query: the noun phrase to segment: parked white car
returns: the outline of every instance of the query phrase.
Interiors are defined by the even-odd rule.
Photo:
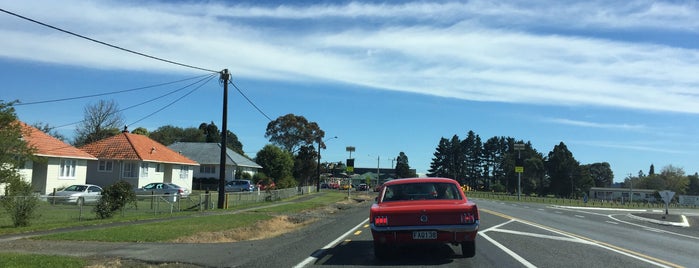
[[[82,184],[80,185],[71,185],[59,191],[55,192],[55,194],[49,194],[49,202],[56,203],[68,203],[73,204],[82,205],[86,203],[94,203],[98,202],[100,198],[102,193],[102,189],[100,186],[89,184]]]

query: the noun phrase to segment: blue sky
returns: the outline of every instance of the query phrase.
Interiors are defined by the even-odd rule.
[[[389,168],[400,151],[407,153],[411,167],[426,173],[440,137],[464,136],[471,129],[484,140],[494,136],[509,136],[528,141],[545,155],[563,141],[580,163],[610,162],[617,182],[654,164],[657,170],[669,165],[683,168],[688,175],[699,171],[699,3],[692,1],[528,1],[232,1],[0,1],[2,9],[105,42],[161,58],[212,70],[230,69],[234,83],[265,114],[273,119],[291,112],[318,123],[331,139],[322,153],[323,161],[343,161],[350,156],[345,146],[355,146],[356,166]],[[127,53],[53,30],[0,12],[0,100],[19,100],[24,103],[124,90],[206,75],[204,71],[174,65]],[[212,121],[221,127],[222,88],[215,78],[187,96],[188,89],[122,112],[130,128],[143,127],[151,131],[165,124],[188,128]],[[242,97],[234,88],[230,88],[228,126],[238,137],[251,157],[269,141],[263,135],[269,120]],[[15,107],[21,121],[62,126],[58,131],[71,138],[85,106],[99,101],[99,97]],[[105,97],[125,108],[173,91],[185,85],[181,83]]]

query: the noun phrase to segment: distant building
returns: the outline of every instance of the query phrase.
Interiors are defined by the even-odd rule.
[[[656,202],[657,200],[656,195],[657,191],[649,189],[616,188],[592,187],[589,193],[589,199],[594,200],[615,201],[628,202],[632,201],[633,202],[643,201],[648,202]]]
[[[177,152],[199,163],[199,168],[194,170],[193,178],[219,178],[220,166],[221,148],[220,143],[188,142],[178,142],[167,146],[172,150]],[[263,167],[245,156],[241,155],[226,147],[226,172],[225,177],[226,181],[230,181],[242,174],[235,174],[238,172],[246,173],[252,177]]]

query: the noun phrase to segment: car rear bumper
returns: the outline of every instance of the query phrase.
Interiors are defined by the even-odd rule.
[[[387,232],[406,231],[410,231],[433,230],[443,232],[474,232],[478,231],[479,227],[479,221],[472,224],[452,225],[430,225],[408,226],[375,226],[372,222],[371,226],[371,230],[375,232]]]
[[[477,221],[473,224],[461,225],[432,225],[410,226],[375,226],[372,222],[371,226],[372,234],[374,241],[383,244],[387,243],[391,244],[400,243],[429,243],[433,242],[458,243],[468,241],[474,241],[479,227],[479,221]],[[417,240],[413,239],[413,231],[437,231],[437,238],[428,240]]]

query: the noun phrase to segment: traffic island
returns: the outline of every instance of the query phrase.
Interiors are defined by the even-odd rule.
[[[637,220],[645,221],[654,223],[662,225],[684,227],[688,227],[690,226],[687,219],[684,215],[673,214],[657,213],[629,213],[628,216]]]

